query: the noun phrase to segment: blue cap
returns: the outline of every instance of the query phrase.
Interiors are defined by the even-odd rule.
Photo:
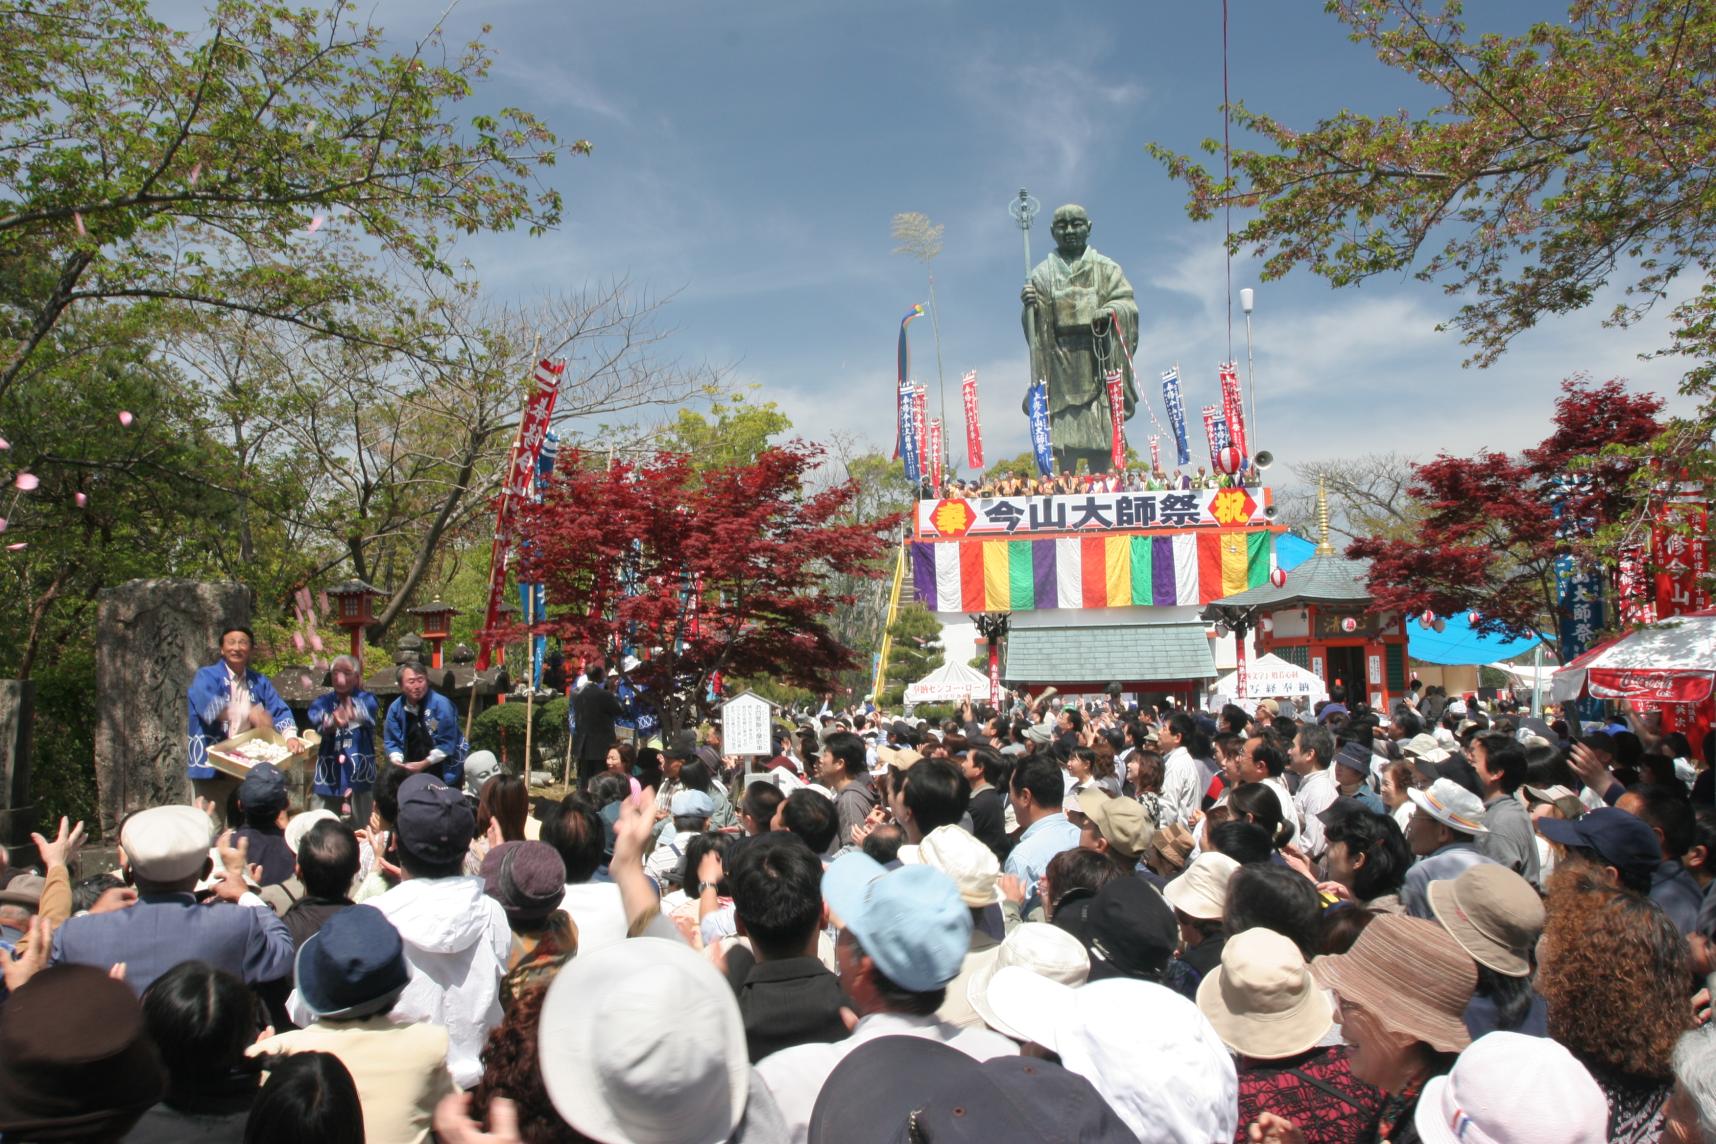
[[[837,858],[825,871],[822,883],[823,898],[883,975],[905,989],[920,993],[941,988],[958,975],[969,947],[972,924],[969,910],[950,876],[927,865],[907,865],[890,872],[865,853],[854,851]]]
[[[252,766],[240,784],[237,793],[240,803],[248,810],[284,809],[289,803],[286,777],[275,765],[265,762],[261,762]]]
[[[301,946],[296,959],[296,979],[300,997],[313,1014],[321,1018],[352,1019],[390,1011],[409,981],[401,936],[386,916],[373,906],[358,905],[336,912]]]
[[[670,805],[670,812],[673,817],[710,817],[714,811],[714,801],[708,793],[696,790],[682,790],[673,795]]]
[[[1607,864],[1625,873],[1648,877],[1662,861],[1661,848],[1651,827],[1637,816],[1619,809],[1605,806],[1590,811],[1577,820],[1565,820],[1546,816],[1535,821],[1538,832],[1550,841],[1592,850]]]
[[[466,853],[475,831],[474,815],[460,792],[445,785],[439,776],[419,773],[405,780],[399,787],[395,831],[400,847],[423,861],[442,865],[452,862]]]

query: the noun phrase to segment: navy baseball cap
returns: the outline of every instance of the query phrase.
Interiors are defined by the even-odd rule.
[[[1539,818],[1536,822],[1538,832],[1550,841],[1594,851],[1604,863],[1622,871],[1648,877],[1662,861],[1661,848],[1651,827],[1637,816],[1619,809],[1605,806],[1590,811],[1577,820],[1566,820],[1550,817]]]
[[[307,1008],[319,1018],[354,1019],[390,1011],[409,981],[401,936],[386,916],[373,906],[356,905],[333,914],[298,950],[295,969],[298,991]]]
[[[444,865],[464,856],[476,831],[474,815],[462,792],[447,786],[437,775],[417,774],[406,780],[398,790],[398,811],[395,823],[399,845],[413,856],[430,863]]]
[[[237,796],[241,804],[248,810],[284,809],[289,803],[286,778],[274,764],[263,762],[253,765],[238,787]]]

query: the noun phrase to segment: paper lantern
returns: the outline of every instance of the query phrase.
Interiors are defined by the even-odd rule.
[[[1432,627],[1436,619],[1435,614],[1432,610],[1427,609],[1420,615],[1420,620],[1421,626],[1427,629]]]
[[[1481,615],[1475,610],[1468,612],[1466,618],[1469,625],[1475,627],[1481,622]]]
[[[1270,575],[1270,582],[1275,587],[1280,588],[1285,585],[1287,578],[1287,573],[1283,569],[1276,567],[1271,570]]]
[[[1344,632],[1351,633],[1357,630],[1358,626],[1358,622],[1354,617],[1348,616],[1341,619],[1341,627]]]
[[[1263,616],[1260,621],[1260,630],[1266,633],[1272,633],[1274,629],[1274,622],[1272,617],[1268,616]]]
[[[1223,474],[1232,475],[1238,473],[1245,468],[1245,457],[1238,449],[1230,445],[1218,451],[1215,457],[1216,466]]]
[[[1446,625],[1446,621],[1439,618],[1434,621],[1433,630],[1439,633],[1445,631]]]

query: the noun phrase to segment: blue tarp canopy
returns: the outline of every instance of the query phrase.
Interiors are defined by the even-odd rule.
[[[1532,650],[1536,643],[1533,639],[1510,639],[1502,636],[1480,635],[1473,631],[1464,614],[1444,618],[1444,631],[1423,628],[1415,616],[1407,621],[1409,657],[1420,662],[1441,665],[1483,665],[1505,660]],[[1276,563],[1284,570],[1289,571],[1315,554],[1315,543],[1291,533],[1282,533],[1275,538]]]

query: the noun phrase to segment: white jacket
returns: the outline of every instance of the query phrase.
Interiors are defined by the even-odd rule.
[[[409,879],[367,903],[382,912],[401,933],[411,980],[390,1015],[395,1022],[425,1021],[445,1027],[449,1036],[448,1067],[456,1084],[469,1091],[483,1075],[479,1056],[488,1032],[503,1019],[498,990],[511,948],[512,935],[502,907],[484,894],[483,881],[475,876],[423,880]]]

